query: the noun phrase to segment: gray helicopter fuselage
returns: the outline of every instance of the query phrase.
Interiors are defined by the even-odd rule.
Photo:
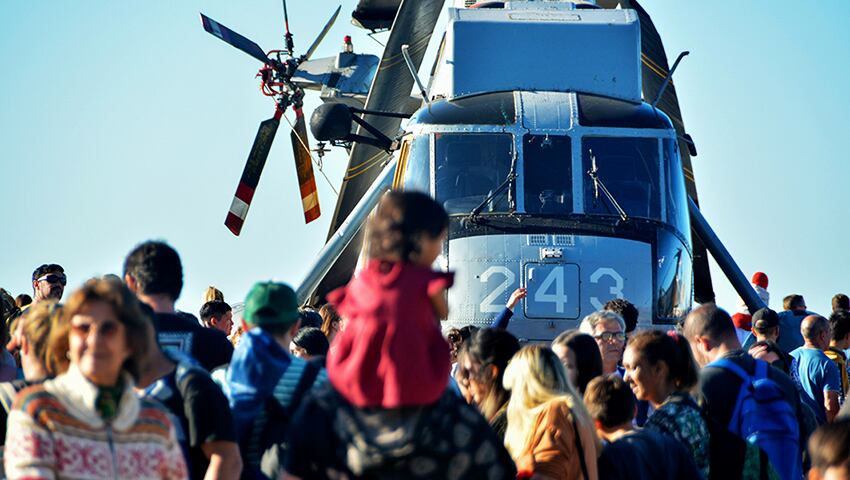
[[[455,284],[448,292],[450,311],[445,327],[488,326],[504,308],[511,293],[520,286],[528,289],[528,297],[517,305],[509,329],[524,340],[550,340],[614,298],[625,298],[637,306],[642,324],[672,324],[692,306],[692,255],[688,209],[675,132],[666,115],[646,104],[578,93],[513,91],[482,94],[432,102],[412,117],[398,159],[394,187],[428,192],[447,209],[451,218],[448,239],[437,263],[440,268],[456,272]],[[598,177],[627,215],[625,221],[588,174],[593,158],[597,163]],[[513,170],[515,179],[499,189]]]

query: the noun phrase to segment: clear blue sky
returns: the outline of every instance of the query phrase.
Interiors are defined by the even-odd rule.
[[[4,63],[0,77],[0,197],[0,285],[14,293],[31,292],[28,279],[34,267],[47,261],[65,265],[72,288],[94,274],[120,273],[123,257],[138,241],[163,238],[177,248],[183,259],[186,283],[178,307],[196,313],[204,287],[217,284],[232,303],[242,298],[254,281],[275,278],[297,285],[323,243],[336,198],[321,176],[317,181],[324,214],[318,221],[304,226],[287,131],[282,124],[241,237],[233,237],[222,224],[259,122],[271,116],[274,105],[258,92],[257,62],[202,31],[199,10],[270,49],[282,46],[282,9],[278,0],[116,2],[104,0],[83,2],[0,2],[0,57]],[[810,307],[826,313],[832,294],[848,290],[847,223],[849,155],[843,142],[850,138],[848,75],[850,34],[843,22],[850,13],[850,3],[835,0],[805,5],[787,2],[686,2],[670,0],[644,0],[673,59],[680,50],[692,51],[675,76],[686,126],[700,149],[694,166],[703,211],[747,275],[761,269],[770,275],[771,306],[780,308],[782,295],[804,293]],[[315,57],[334,55],[346,34],[354,35],[355,49],[380,54],[380,47],[347,21],[357,1],[290,1],[290,19],[298,48],[305,49],[338,4],[344,11]],[[713,273],[720,304],[734,310],[738,298],[717,269]],[[338,185],[347,159],[340,153],[325,158],[325,172]],[[317,95],[308,97],[307,113],[318,104]]]

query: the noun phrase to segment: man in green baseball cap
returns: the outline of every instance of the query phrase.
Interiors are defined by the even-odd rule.
[[[292,327],[299,318],[299,307],[296,295],[292,288],[282,283],[267,282],[255,284],[247,295],[243,317],[249,327],[257,326],[268,330],[278,331]]]
[[[290,355],[289,345],[300,325],[298,299],[292,288],[285,284],[273,282],[261,282],[254,285],[247,295],[243,314],[244,332],[234,353],[226,375],[225,390],[234,417],[242,457],[245,461],[244,471],[252,477],[261,478],[260,473],[269,478],[278,478],[282,472],[283,446],[287,429],[279,427],[288,424],[290,419],[285,417],[296,410],[303,396],[310,390],[327,382],[326,373],[321,367]],[[279,404],[273,408],[269,407],[272,397]],[[260,437],[262,442],[250,441]]]

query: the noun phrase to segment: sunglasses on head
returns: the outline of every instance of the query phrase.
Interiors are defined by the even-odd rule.
[[[65,286],[67,282],[66,277],[63,275],[51,274],[47,274],[37,279],[38,282],[45,281],[51,284],[55,284],[57,283]]]

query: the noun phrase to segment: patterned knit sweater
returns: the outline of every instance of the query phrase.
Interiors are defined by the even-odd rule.
[[[181,449],[175,438],[175,432],[164,408],[157,403],[135,396],[129,376],[124,379],[126,387],[121,398],[116,416],[107,424],[94,409],[98,391],[73,365],[68,372],[44,383],[22,390],[17,397],[8,418],[5,463],[6,476],[11,479],[186,479],[187,471]]]

